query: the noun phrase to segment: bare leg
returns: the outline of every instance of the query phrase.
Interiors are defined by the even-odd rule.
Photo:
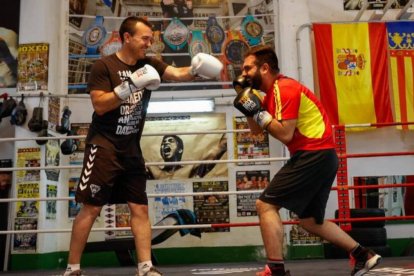
[[[260,200],[256,200],[256,207],[259,216],[261,233],[266,253],[268,259],[283,259],[283,225],[279,213],[279,207],[272,205],[266,203]]]
[[[314,218],[308,218],[306,219],[300,219],[300,224],[304,229],[313,234],[315,234],[341,248],[345,249],[349,253],[358,243],[338,226],[334,223],[326,220],[320,225],[315,223]]]
[[[91,229],[94,222],[96,218],[99,214],[103,206],[96,206],[84,204],[75,219],[73,223],[71,236],[70,247],[68,262],[70,264],[80,264],[81,256],[88,238]]]
[[[149,220],[148,211],[148,205],[143,205],[137,204],[130,202],[128,202],[129,207],[131,212],[131,228],[134,236],[135,244],[137,255],[137,261],[138,263],[151,260],[151,225]]]

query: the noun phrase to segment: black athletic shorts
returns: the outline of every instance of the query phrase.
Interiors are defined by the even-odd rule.
[[[145,167],[142,167],[142,157],[138,156],[134,157],[127,157],[118,154],[112,150],[95,145],[90,144],[86,145],[82,171],[76,193],[76,202],[85,203],[98,206],[102,206],[108,203],[122,203],[131,202],[139,204],[148,205],[148,200],[146,192],[146,176]]]
[[[338,158],[335,149],[326,149],[328,150],[306,151],[297,151],[280,170],[276,174],[266,189],[264,190],[259,199],[267,203],[285,208],[297,214],[299,218],[308,218],[313,217],[318,224],[322,224],[324,219],[326,206],[332,184],[336,176],[338,165]]]

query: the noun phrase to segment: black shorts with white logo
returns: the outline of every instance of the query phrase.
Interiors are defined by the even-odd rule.
[[[90,144],[86,145],[82,171],[76,193],[76,202],[85,203],[98,206],[102,206],[108,203],[122,203],[131,202],[139,204],[148,205],[148,200],[146,192],[146,176],[145,167],[142,167],[142,158],[138,156],[134,157],[127,157],[119,155],[112,150],[95,145]]]
[[[306,151],[297,151],[280,170],[276,174],[268,186],[260,196],[260,200],[270,204],[285,208],[297,214],[299,218],[308,218],[313,217],[318,224],[322,224],[324,219],[326,206],[334,179],[335,179],[338,167],[338,158],[335,149],[326,149],[328,150]]]

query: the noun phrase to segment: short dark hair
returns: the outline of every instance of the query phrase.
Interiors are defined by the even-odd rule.
[[[275,52],[271,47],[263,45],[258,45],[260,46],[255,46],[250,48],[245,54],[245,57],[252,55],[256,57],[256,65],[259,66],[264,65],[262,64],[267,63],[273,72],[278,73],[279,73],[280,70],[278,64],[278,60],[277,56]]]
[[[142,23],[150,28],[152,28],[152,25],[145,19],[141,17],[133,16],[132,16],[125,18],[122,22],[119,30],[119,34],[121,38],[121,41],[124,42],[124,36],[123,38],[124,33],[128,33],[132,35],[134,35],[135,31],[135,24],[136,26],[137,22],[141,22]]]

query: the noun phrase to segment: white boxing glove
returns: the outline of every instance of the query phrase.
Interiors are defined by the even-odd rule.
[[[223,67],[223,64],[216,58],[211,55],[204,53],[198,53],[192,58],[191,63],[191,71],[190,71],[193,76],[197,75],[206,78],[210,79],[218,77]]]
[[[149,90],[153,90],[157,89],[160,85],[161,80],[159,75],[155,68],[149,65],[145,65],[143,68],[138,69],[129,76],[127,80],[126,80],[116,87],[114,89],[115,94],[122,100],[126,100],[133,93],[141,89],[145,88]]]

